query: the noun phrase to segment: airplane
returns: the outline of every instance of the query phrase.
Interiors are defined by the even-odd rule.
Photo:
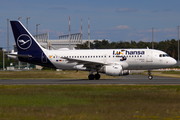
[[[69,50],[68,48],[64,48],[57,50],[49,50],[42,47],[35,39],[31,34],[23,25],[20,21],[10,21],[14,37],[18,52],[7,54],[11,58],[17,59],[20,61],[38,65],[43,66],[59,69],[66,70],[76,70],[89,71],[88,80],[100,79],[100,74],[98,73],[103,73],[107,75],[114,76],[118,76],[129,75],[131,70],[148,70],[148,76],[149,80],[153,79],[151,72],[152,69],[157,69],[170,67],[176,65],[177,61],[166,53],[162,51],[154,49],[102,49],[96,50],[98,49],[80,50]]]

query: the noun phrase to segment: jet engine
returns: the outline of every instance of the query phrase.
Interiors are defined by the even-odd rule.
[[[122,75],[122,66],[120,65],[112,65],[110,66],[105,66],[104,69],[105,74],[112,76],[118,76]]]
[[[99,72],[102,72],[106,74],[106,75],[115,76],[129,75],[130,74],[130,70],[123,70],[122,66],[120,65],[106,65],[108,66],[104,66]]]

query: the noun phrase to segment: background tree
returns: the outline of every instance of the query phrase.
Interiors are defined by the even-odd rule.
[[[89,49],[88,44],[88,42],[87,42],[83,44],[77,44],[75,48],[76,49]]]
[[[105,39],[101,41],[95,40],[93,44],[92,42],[90,45],[91,49],[115,49],[132,48],[147,48],[147,46],[150,50],[152,47],[152,42],[146,42],[140,41],[138,42],[131,40],[131,42],[123,41],[116,42],[112,42],[110,43],[107,39],[106,41]],[[163,51],[177,60],[178,56],[177,53],[178,55],[178,41],[174,39],[170,39],[172,40],[167,40],[158,42],[154,42],[154,49],[162,50]],[[89,49],[87,45],[87,42],[83,44],[77,44],[76,50],[77,49]]]
[[[3,51],[0,51],[0,69],[3,69]],[[9,61],[6,55],[4,54],[5,63],[5,67],[9,66]]]

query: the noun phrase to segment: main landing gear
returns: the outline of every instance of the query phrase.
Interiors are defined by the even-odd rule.
[[[88,80],[95,80],[93,79],[99,80],[100,78],[100,74],[98,73],[94,75],[93,74],[89,74],[88,78],[90,79]]]
[[[153,79],[153,77],[151,74],[151,72],[152,71],[148,70],[148,76],[149,74],[148,79],[151,80]]]

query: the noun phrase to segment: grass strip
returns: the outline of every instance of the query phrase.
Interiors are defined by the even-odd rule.
[[[175,74],[180,75],[180,71],[163,71],[162,74]]]
[[[77,71],[79,72],[75,71],[52,71],[48,70],[50,71],[0,71],[0,79],[88,79],[89,72],[85,71]],[[102,74],[101,77],[103,79],[115,78],[116,77],[110,76],[109,76]]]
[[[180,78],[180,71],[153,71],[151,72],[153,76],[157,76],[168,77]],[[131,73],[134,75],[148,75],[148,73],[149,72],[145,71],[141,73]]]
[[[89,120],[107,120],[111,119],[116,120],[148,119],[180,119],[180,85],[117,85],[0,85],[0,119],[17,119],[19,120],[24,119],[29,120],[33,119],[38,120],[50,119],[51,120],[58,119]]]

